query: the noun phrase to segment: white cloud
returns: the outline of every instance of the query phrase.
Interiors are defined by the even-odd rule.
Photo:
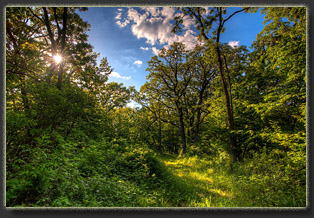
[[[152,53],[155,55],[159,55],[160,51],[160,49],[158,49],[155,47],[140,47],[141,50],[146,50],[144,51],[152,50]],[[170,47],[171,46],[165,45],[163,48],[169,49]]]
[[[128,25],[129,24],[129,20],[124,20],[126,21],[122,22],[119,20],[115,23],[121,28],[122,28]]]
[[[137,60],[132,64],[138,65],[142,65],[144,63],[142,61],[138,60]]]
[[[205,10],[206,10],[205,15],[209,15],[211,10],[210,8],[206,7]]]
[[[118,12],[119,11],[116,16],[115,19],[117,20],[116,23],[120,28],[122,28],[128,25],[130,21],[131,20],[125,19],[122,23],[121,21],[122,17],[121,19],[122,13],[122,9],[120,8],[118,8]]]
[[[155,47],[152,47],[152,51],[154,55],[159,55],[160,51],[160,50]]]
[[[151,15],[151,16],[155,17],[160,15],[160,9],[159,11],[158,7],[141,7],[142,10],[148,11]]]
[[[152,48],[146,47],[140,47],[141,50],[146,50],[147,51],[151,49]]]
[[[122,76],[118,73],[117,72],[113,72],[108,76],[120,79],[124,79],[127,80],[131,79],[131,76],[126,77]]]
[[[173,26],[172,22],[177,15],[174,8],[168,7],[159,8],[157,7],[144,7],[138,11],[133,8],[129,8],[127,12],[127,17],[124,22],[120,22],[120,19],[116,22],[121,28],[131,24],[131,28],[133,35],[140,39],[146,39],[146,43],[153,45],[159,44],[164,45],[169,45],[175,42],[181,42],[185,44],[187,49],[191,49],[198,43],[196,33],[189,28],[195,24],[193,19],[186,16],[183,19],[183,34],[178,35],[171,33]],[[152,50],[154,54],[158,54],[158,49],[153,47]],[[149,50],[149,49],[142,47],[141,50]]]
[[[115,17],[115,19],[120,20],[121,18],[122,12],[116,14],[118,15]]]
[[[109,72],[100,72],[100,75],[104,76],[109,74],[107,73]]]
[[[164,45],[166,46],[162,47],[168,50],[170,47],[169,45]]]
[[[138,19],[140,20],[134,20],[136,23],[131,26],[133,27],[131,27],[133,35],[135,35],[138,39],[142,38],[146,39],[146,43],[153,45],[157,42],[157,40],[161,38],[163,34],[163,28],[167,28],[167,27],[163,25],[163,19],[161,18],[153,18],[142,20],[142,16],[141,15]]]
[[[161,14],[165,17],[167,21],[174,18],[174,16],[175,10],[173,8],[169,7],[163,7],[161,11]]]
[[[186,47],[186,49],[193,49],[198,42],[197,37],[195,35],[196,33],[192,30],[187,30],[183,36],[179,36],[178,41],[184,43]]]
[[[195,22],[194,18],[192,18],[189,16],[184,16],[183,19],[183,29],[190,29],[191,26],[195,26]]]
[[[238,47],[239,47],[239,41],[230,41],[228,44],[233,48]]]

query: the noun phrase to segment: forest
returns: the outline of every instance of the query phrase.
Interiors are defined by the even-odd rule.
[[[6,88],[5,195],[7,207],[218,207],[307,207],[307,136],[306,132],[307,76],[307,7],[243,7],[231,14],[228,7],[211,7],[208,14],[203,7],[179,7],[175,9],[181,13],[173,21],[172,33],[180,33],[185,17],[190,17],[195,23],[200,44],[189,50],[183,43],[175,42],[150,59],[148,63],[146,83],[138,90],[133,86],[126,87],[123,83],[107,81],[113,69],[106,57],[97,62],[99,55],[87,39],[91,25],[82,19],[78,12],[88,11],[83,7],[7,7],[5,21],[6,40],[5,44]],[[221,41],[227,23],[241,13],[263,13],[264,17],[264,27],[249,49],[244,45],[233,47]],[[136,102],[139,107],[127,107],[130,101]]]

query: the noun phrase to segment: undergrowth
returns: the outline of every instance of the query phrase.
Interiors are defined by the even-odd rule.
[[[235,164],[231,164],[228,154],[222,150],[214,155],[207,155],[199,156],[192,154],[181,156],[158,154],[144,145],[131,144],[123,139],[110,141],[104,140],[99,142],[91,141],[84,143],[64,142],[61,138],[57,147],[52,150],[47,148],[47,144],[32,149],[31,155],[27,160],[17,159],[7,163],[6,201],[8,206],[55,207],[306,207],[306,200],[305,169],[291,157],[276,153],[269,154],[266,150],[255,155],[251,158]]]

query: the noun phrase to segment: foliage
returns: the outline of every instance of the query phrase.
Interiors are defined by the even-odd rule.
[[[51,152],[45,148],[45,143],[49,143],[45,136],[40,139],[42,147],[34,149],[31,157],[31,161],[27,163],[18,160],[11,163],[12,167],[18,171],[14,174],[7,174],[7,206],[17,205],[32,206],[130,206],[138,205],[137,195],[142,195],[150,190],[145,188],[151,183],[155,182],[161,177],[161,173],[159,163],[154,154],[149,150],[142,147],[130,145],[126,140],[121,139],[110,142],[102,141],[103,142],[87,141],[88,144],[70,143],[64,143],[56,148]]]
[[[175,43],[149,61],[147,82],[139,91],[115,82],[108,82],[108,75],[114,71],[104,56],[97,65],[98,56],[88,42],[87,32],[90,27],[76,12],[87,8],[77,8],[7,7],[6,24],[6,205],[10,207],[22,206],[41,207],[257,207],[306,207],[306,202],[306,42],[306,7],[266,8],[244,8],[228,16],[226,8],[181,8],[183,15],[201,19],[195,20],[201,44],[190,50],[186,49],[182,43]],[[233,47],[219,42],[220,34],[224,33],[224,23],[241,11],[256,14],[258,10],[265,15],[264,28],[253,43],[250,51],[245,46]],[[142,107],[132,108],[126,106],[130,99],[140,103]],[[56,63],[51,57],[57,53],[62,54],[62,63]],[[178,31],[183,21],[178,16],[175,20]],[[207,43],[202,43],[202,36]]]
[[[244,196],[246,198],[250,199],[250,206],[259,205],[257,206],[287,207],[293,207],[306,206],[306,170],[304,163],[306,158],[305,154],[299,157],[300,153],[297,154],[292,152],[287,153],[287,154],[277,149],[270,152],[263,148],[263,151],[258,153],[254,153],[252,159],[249,159],[242,164],[238,165],[236,170],[237,179],[234,185],[237,186],[236,191],[236,195]],[[248,205],[248,200],[243,200],[238,204],[243,205]]]

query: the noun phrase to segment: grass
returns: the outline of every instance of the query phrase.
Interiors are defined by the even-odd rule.
[[[172,177],[172,179],[176,187],[173,191],[179,192],[180,200],[180,204],[176,206],[191,207],[230,207],[235,206],[233,191],[233,185],[227,175],[222,175],[220,170],[215,169],[215,167],[212,161],[200,158],[196,156],[192,157],[178,157],[167,155],[158,156],[164,164],[168,172],[168,176]]]
[[[276,170],[272,162],[268,163],[265,161],[262,163],[263,167],[252,163],[257,161],[257,159],[240,163],[233,164],[231,169],[228,158],[224,157],[210,157],[202,158],[198,156],[181,156],[161,155],[157,157],[164,165],[167,173],[166,177],[171,180],[172,187],[166,187],[170,193],[165,196],[161,196],[167,199],[177,199],[169,202],[176,202],[165,206],[186,207],[306,207],[305,192],[305,185],[289,185],[283,182],[286,176],[278,177],[279,173],[283,170]]]
[[[7,206],[24,206],[81,207],[302,207],[306,206],[305,189],[301,171],[288,171],[284,166],[277,163],[282,159],[275,160],[267,154],[260,154],[253,159],[231,165],[228,155],[222,151],[213,156],[183,155],[179,156],[158,154],[148,149],[135,146],[131,147],[123,141],[116,141],[112,144],[107,142],[91,144],[83,151],[75,144],[69,144],[60,150],[52,153],[42,151],[43,155],[35,155],[30,164],[26,164],[23,171],[19,171],[15,174],[9,174],[7,182]],[[296,174],[292,179],[291,173]]]

